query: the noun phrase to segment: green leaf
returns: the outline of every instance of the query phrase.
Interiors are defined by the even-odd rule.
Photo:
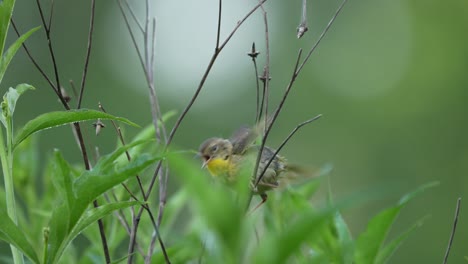
[[[38,30],[41,27],[37,27],[30,30],[17,39],[8,49],[3,55],[0,60],[0,84],[11,60],[21,46],[31,34]]]
[[[54,165],[53,183],[62,201],[66,201],[67,208],[72,208],[75,202],[75,198],[72,187],[73,187],[73,183],[74,179],[71,172],[71,168],[69,164],[65,160],[59,150],[55,150],[54,155],[55,160]]]
[[[15,0],[4,0],[0,2],[0,55],[3,54],[3,51],[7,35],[11,17],[12,16],[13,8],[15,4]]]
[[[102,205],[97,208],[93,208],[89,210],[83,215],[72,229],[65,239],[62,241],[61,246],[57,254],[58,257],[63,254],[63,252],[70,243],[82,232],[88,227],[100,219],[110,214],[116,210],[122,209],[141,204],[139,201],[127,201],[123,202],[119,202]]]
[[[78,218],[91,201],[95,200],[97,197],[116,185],[121,183],[131,177],[133,177],[149,166],[164,158],[146,154],[134,157],[128,163],[121,167],[117,168],[113,165],[114,161],[126,150],[135,146],[145,143],[145,141],[139,141],[119,148],[111,154],[102,157],[91,171],[87,171],[75,180],[73,188],[75,196],[77,200],[75,206],[71,222],[73,225],[78,219]]]
[[[86,109],[81,109],[79,110],[75,110],[61,111],[51,112],[43,114],[31,120],[20,130],[15,138],[13,145],[13,149],[20,143],[29,136],[34,133],[42,130],[47,129],[58,126],[76,122],[80,122],[89,120],[102,119],[109,119],[119,121],[137,127],[139,126],[125,118],[119,117],[114,116],[106,113],[94,110]]]
[[[360,264],[375,263],[375,262],[391,226],[395,220],[402,208],[404,208],[409,201],[416,196],[425,190],[438,184],[436,181],[431,183],[427,184],[420,187],[414,191],[402,197],[396,206],[385,209],[369,221],[367,228],[357,239],[355,255],[355,263]]]
[[[103,193],[116,185],[137,174],[161,158],[145,154],[135,157],[124,166],[117,168],[114,165],[115,160],[128,149],[140,144],[146,143],[144,141],[139,141],[120,148],[108,155],[102,157],[91,171],[86,171],[76,179],[72,178],[71,170],[70,166],[57,151],[55,155],[56,159],[56,164],[54,172],[54,177],[55,185],[61,196],[62,204],[55,209],[50,224],[50,233],[48,259],[48,263],[56,263],[66,248],[70,243],[79,233],[93,222],[117,209],[135,205],[131,203],[120,203],[103,205],[97,209],[92,209],[85,214],[85,212],[91,202]]]
[[[424,217],[424,218],[420,220],[415,224],[390,242],[381,250],[378,252],[376,263],[386,263],[388,260],[399,246],[409,237],[409,235],[423,224],[423,220],[427,217]]]
[[[181,182],[186,189],[189,196],[190,206],[194,208],[193,213],[199,217],[206,226],[209,231],[205,231],[213,234],[215,241],[217,253],[223,256],[226,262],[238,262],[245,245],[241,244],[245,203],[239,202],[243,197],[234,190],[229,188],[216,179],[210,182],[210,177],[206,171],[202,170],[200,164],[195,164],[192,157],[184,157],[179,154],[171,154],[168,158],[170,163],[171,169]]]
[[[16,87],[17,88],[12,88],[10,87],[3,97],[3,101],[0,104],[1,104],[0,111],[0,120],[3,124],[6,128],[7,126],[7,120],[11,118],[13,115],[15,109],[16,103],[20,95],[24,93],[27,90],[32,90],[35,88],[30,85],[26,84],[21,84]]]
[[[318,238],[320,234],[320,230],[324,228],[323,225],[327,223],[333,216],[336,212],[336,209],[328,207],[315,212],[313,211],[305,212],[295,221],[279,234],[271,233],[266,237],[262,241],[259,248],[256,252],[255,261],[252,263],[287,263],[288,258],[295,254],[300,250],[301,246],[305,241],[309,241]]]
[[[32,90],[36,89],[32,86],[24,83],[22,84],[17,85],[15,89],[11,88],[9,88],[9,91],[5,94],[8,104],[11,117],[12,116],[14,112],[16,104],[17,101],[20,95],[21,95],[28,90]]]
[[[0,222],[0,239],[8,243],[14,245],[18,249],[24,253],[33,263],[40,263],[38,257],[31,244],[27,240],[24,234],[24,230],[22,230],[16,226],[12,220],[7,216],[7,212],[2,211],[1,214],[3,216]]]
[[[352,263],[353,261],[354,246],[352,237],[348,227],[342,216],[339,212],[337,212],[334,217],[334,224],[337,232],[340,248],[341,263]]]

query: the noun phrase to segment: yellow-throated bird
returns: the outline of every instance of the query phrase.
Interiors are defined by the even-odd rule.
[[[248,162],[255,162],[255,158],[259,151],[260,147],[254,144],[259,134],[257,129],[252,129],[244,127],[236,132],[230,139],[216,138],[209,138],[200,145],[199,154],[203,161],[202,168],[206,167],[211,174],[215,177],[220,178],[229,183],[235,182],[242,168]],[[289,165],[283,157],[276,155],[274,150],[265,146],[263,149],[257,173],[255,178],[252,177],[251,184],[253,191],[261,196],[262,202],[256,206],[254,210],[267,201],[267,191],[278,187],[283,179],[291,178],[291,175],[299,171],[297,167]],[[263,171],[265,171],[257,186],[256,184]],[[265,166],[273,159],[266,170]]]

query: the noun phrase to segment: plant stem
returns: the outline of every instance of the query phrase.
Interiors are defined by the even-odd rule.
[[[0,159],[4,176],[6,200],[7,211],[8,215],[13,222],[17,225],[18,219],[17,221],[16,205],[14,191],[13,177],[12,173],[13,161],[11,146],[11,130],[12,126],[10,117],[7,117],[7,128],[6,126],[7,133],[6,138],[7,146],[7,150],[5,147],[4,140],[3,131],[0,127]],[[21,253],[17,248],[12,245],[10,245],[14,262],[16,264],[20,264],[24,263],[23,257]]]

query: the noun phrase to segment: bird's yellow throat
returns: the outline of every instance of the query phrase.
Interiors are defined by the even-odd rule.
[[[232,163],[231,165],[230,159],[217,158],[213,158],[207,162],[207,167],[210,173],[214,176],[218,176],[226,174],[231,174],[233,168],[232,167]]]

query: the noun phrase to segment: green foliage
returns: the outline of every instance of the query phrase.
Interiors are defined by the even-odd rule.
[[[38,30],[41,27],[37,27],[30,30],[26,33],[24,34],[13,43],[1,58],[0,63],[0,84],[8,67],[8,66],[11,61],[13,57],[21,46],[31,34]]]
[[[396,206],[386,209],[371,220],[366,230],[357,240],[353,239],[346,223],[333,202],[322,208],[313,208],[308,200],[313,193],[303,190],[316,190],[318,180],[305,183],[297,188],[277,193],[271,193],[267,205],[250,215],[245,216],[239,192],[211,181],[197,169],[198,166],[191,161],[177,156],[170,156],[171,166],[183,185],[185,191],[174,198],[179,209],[183,207],[182,197],[190,197],[185,199],[192,211],[194,224],[190,224],[192,232],[197,237],[191,259],[185,247],[178,244],[171,255],[178,258],[179,254],[185,256],[184,261],[194,261],[200,253],[204,263],[214,263],[221,261],[228,263],[283,263],[292,261],[294,263],[386,263],[396,248],[423,222],[420,221],[398,237],[388,243],[385,247],[380,247],[397,215],[410,200],[422,191],[435,185],[428,184],[403,197]],[[169,219],[174,220],[177,213],[171,211]],[[260,214],[263,209],[263,222],[254,214]],[[172,206],[168,204],[168,210],[175,210]],[[348,200],[343,203],[349,205]]]
[[[138,127],[138,125],[132,122],[125,118],[120,117],[116,117],[112,115],[102,112],[94,110],[86,109],[82,109],[78,110],[60,111],[46,113],[39,116],[31,120],[27,123],[21,129],[16,136],[13,144],[13,148],[17,147],[22,141],[32,134],[36,132],[58,126],[76,122],[80,122],[89,120],[104,119],[110,119],[122,122],[133,126]]]
[[[361,263],[365,264],[370,263],[385,263],[399,244],[408,236],[409,232],[413,231],[419,224],[410,229],[398,237],[388,245],[382,249],[383,242],[384,242],[391,226],[400,212],[407,204],[410,200],[423,191],[429,188],[436,186],[439,183],[430,183],[422,186],[413,192],[408,194],[401,198],[397,205],[384,210],[373,218],[369,223],[365,232],[360,235],[357,241],[355,255],[355,259],[356,263]]]
[[[10,24],[10,19],[12,15],[13,9],[15,2],[15,0],[4,0],[0,2],[0,54],[3,54],[3,51],[7,34],[8,29]]]
[[[39,263],[39,259],[36,253],[31,245],[28,241],[25,235],[24,230],[20,229],[9,217],[3,217],[2,221],[0,221],[0,239],[4,241],[13,245],[24,253],[29,259],[35,263]],[[3,216],[7,215],[6,211],[2,207],[0,212]]]
[[[47,263],[56,263],[59,259],[68,244],[80,233],[92,223],[113,211],[135,205],[139,202],[129,202],[111,203],[90,211],[85,216],[84,214],[90,203],[103,193],[116,185],[137,174],[161,158],[148,155],[142,155],[135,158],[128,162],[125,166],[117,168],[113,164],[115,160],[127,150],[137,145],[148,142],[142,141],[138,141],[131,144],[119,148],[112,153],[101,158],[92,170],[83,172],[79,177],[75,178],[71,171],[70,167],[57,150],[55,154],[55,165],[54,182],[63,203],[57,207],[52,216],[50,226],[49,249]]]

